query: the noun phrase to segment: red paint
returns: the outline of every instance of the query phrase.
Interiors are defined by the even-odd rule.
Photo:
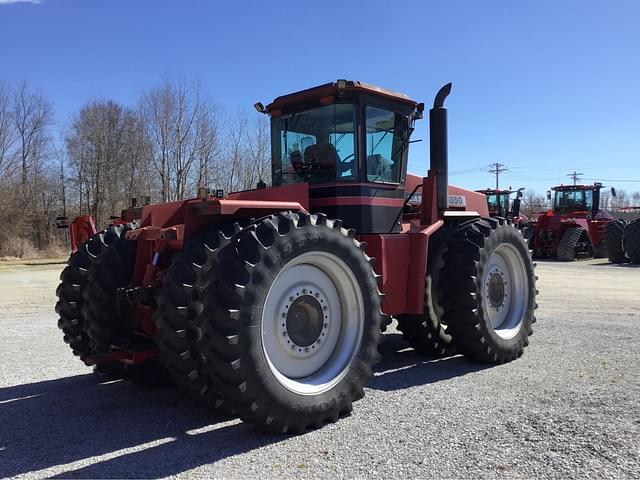
[[[366,234],[357,237],[361,240],[367,242],[367,254],[376,258],[374,269],[376,273],[382,275],[380,289],[385,295],[382,308],[387,315],[394,315],[405,311],[407,298],[406,291],[408,276],[409,262],[410,236],[399,234]]]
[[[71,243],[71,249],[72,253],[75,253],[80,245],[97,233],[94,221],[91,215],[86,215],[75,217],[69,226],[70,239]]]

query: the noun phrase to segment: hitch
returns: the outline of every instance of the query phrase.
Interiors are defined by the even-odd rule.
[[[138,305],[142,305],[156,308],[156,291],[155,287],[124,287],[116,289],[116,300],[117,308],[121,311],[125,311],[131,307]]]

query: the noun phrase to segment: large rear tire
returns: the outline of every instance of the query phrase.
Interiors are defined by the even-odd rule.
[[[188,242],[183,249],[174,254],[169,267],[163,277],[163,285],[157,296],[157,307],[153,317],[158,331],[153,339],[161,351],[161,360],[173,378],[190,392],[210,406],[229,414],[233,413],[233,407],[220,395],[217,382],[204,373],[205,363],[196,346],[203,333],[202,300],[203,294],[209,283],[212,269],[216,268],[218,251],[229,243],[232,237],[242,229],[239,223],[213,227],[203,235]]]
[[[133,322],[125,308],[118,304],[117,289],[129,286],[132,278],[135,261],[136,243],[125,238],[124,233],[131,228],[135,228],[135,224],[111,226],[109,235],[116,235],[112,242],[103,241],[104,245],[100,253],[92,256],[87,286],[84,290],[82,312],[85,318],[85,330],[89,338],[92,354],[96,355],[109,353],[112,346],[136,348],[142,339],[133,331]],[[163,367],[155,360],[149,360],[142,364],[133,365],[117,362],[96,365],[96,372],[127,379],[142,384],[156,385],[167,383],[166,373]]]
[[[92,264],[91,258],[99,255],[104,248],[118,238],[119,232],[108,229],[100,232],[81,244],[76,252],[71,255],[67,264],[60,276],[61,282],[57,288],[56,293],[58,299],[55,309],[59,316],[58,325],[64,335],[64,340],[70,347],[73,353],[86,363],[86,359],[92,354],[89,336],[86,331],[86,320],[82,312],[84,300],[83,296],[88,283],[89,272]]]
[[[128,240],[121,235],[131,227],[124,226],[113,226],[110,230],[117,233],[117,239],[110,243],[105,245],[100,253],[92,257],[92,265],[88,277],[88,287],[83,291],[84,300],[82,311],[86,321],[86,329],[93,351],[98,354],[108,353],[113,343],[122,343],[125,338],[132,336],[129,321],[125,312],[120,310],[116,296],[118,289],[129,285],[132,278],[135,259],[135,242]]]
[[[352,402],[364,396],[363,386],[372,378],[372,367],[381,359],[377,349],[381,339],[382,313],[380,309],[381,298],[376,278],[362,244],[354,238],[355,231],[342,228],[340,220],[329,220],[323,215],[308,215],[301,213],[282,213],[264,218],[249,226],[219,253],[220,266],[213,272],[213,284],[205,293],[203,316],[208,322],[199,348],[206,358],[210,376],[220,383],[224,396],[233,401],[241,418],[258,428],[277,433],[299,433],[335,420],[352,410]]]
[[[456,352],[452,342],[452,337],[448,334],[446,325],[442,323],[443,310],[438,293],[439,276],[444,265],[444,254],[446,250],[448,236],[451,229],[444,227],[429,239],[429,247],[428,270],[425,278],[424,311],[423,315],[398,315],[398,328],[403,334],[403,339],[409,343],[417,352],[434,357],[443,357],[452,355]]]
[[[624,251],[627,257],[630,259],[631,263],[640,264],[640,219],[636,219],[629,223],[624,230],[623,243]]]
[[[627,258],[624,252],[623,245],[623,235],[627,221],[617,219],[608,223],[606,226],[604,241],[605,248],[607,257],[611,263],[623,263],[627,261]]]
[[[440,283],[440,296],[444,309],[444,320],[458,350],[471,359],[486,362],[501,363],[510,361],[521,356],[529,341],[535,319],[536,297],[534,266],[527,246],[518,230],[498,219],[482,218],[467,221],[459,225],[449,241]]]

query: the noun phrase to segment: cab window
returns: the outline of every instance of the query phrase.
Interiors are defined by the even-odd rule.
[[[353,180],[357,177],[356,124],[355,108],[353,104],[333,104],[303,111],[272,119],[273,171],[274,185],[308,182],[312,184],[327,183],[338,181]]]
[[[367,106],[365,110],[366,124],[366,172],[368,181],[373,182],[400,183],[402,170],[401,165],[404,148],[403,132],[404,132],[405,119],[402,115],[376,107]]]

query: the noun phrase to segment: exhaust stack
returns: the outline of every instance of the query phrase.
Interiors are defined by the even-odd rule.
[[[452,84],[448,83],[439,90],[435,97],[433,106],[429,113],[430,123],[430,173],[436,175],[437,205],[438,212],[442,212],[448,207],[448,146],[447,123],[447,110],[444,106],[444,102],[451,90]]]

